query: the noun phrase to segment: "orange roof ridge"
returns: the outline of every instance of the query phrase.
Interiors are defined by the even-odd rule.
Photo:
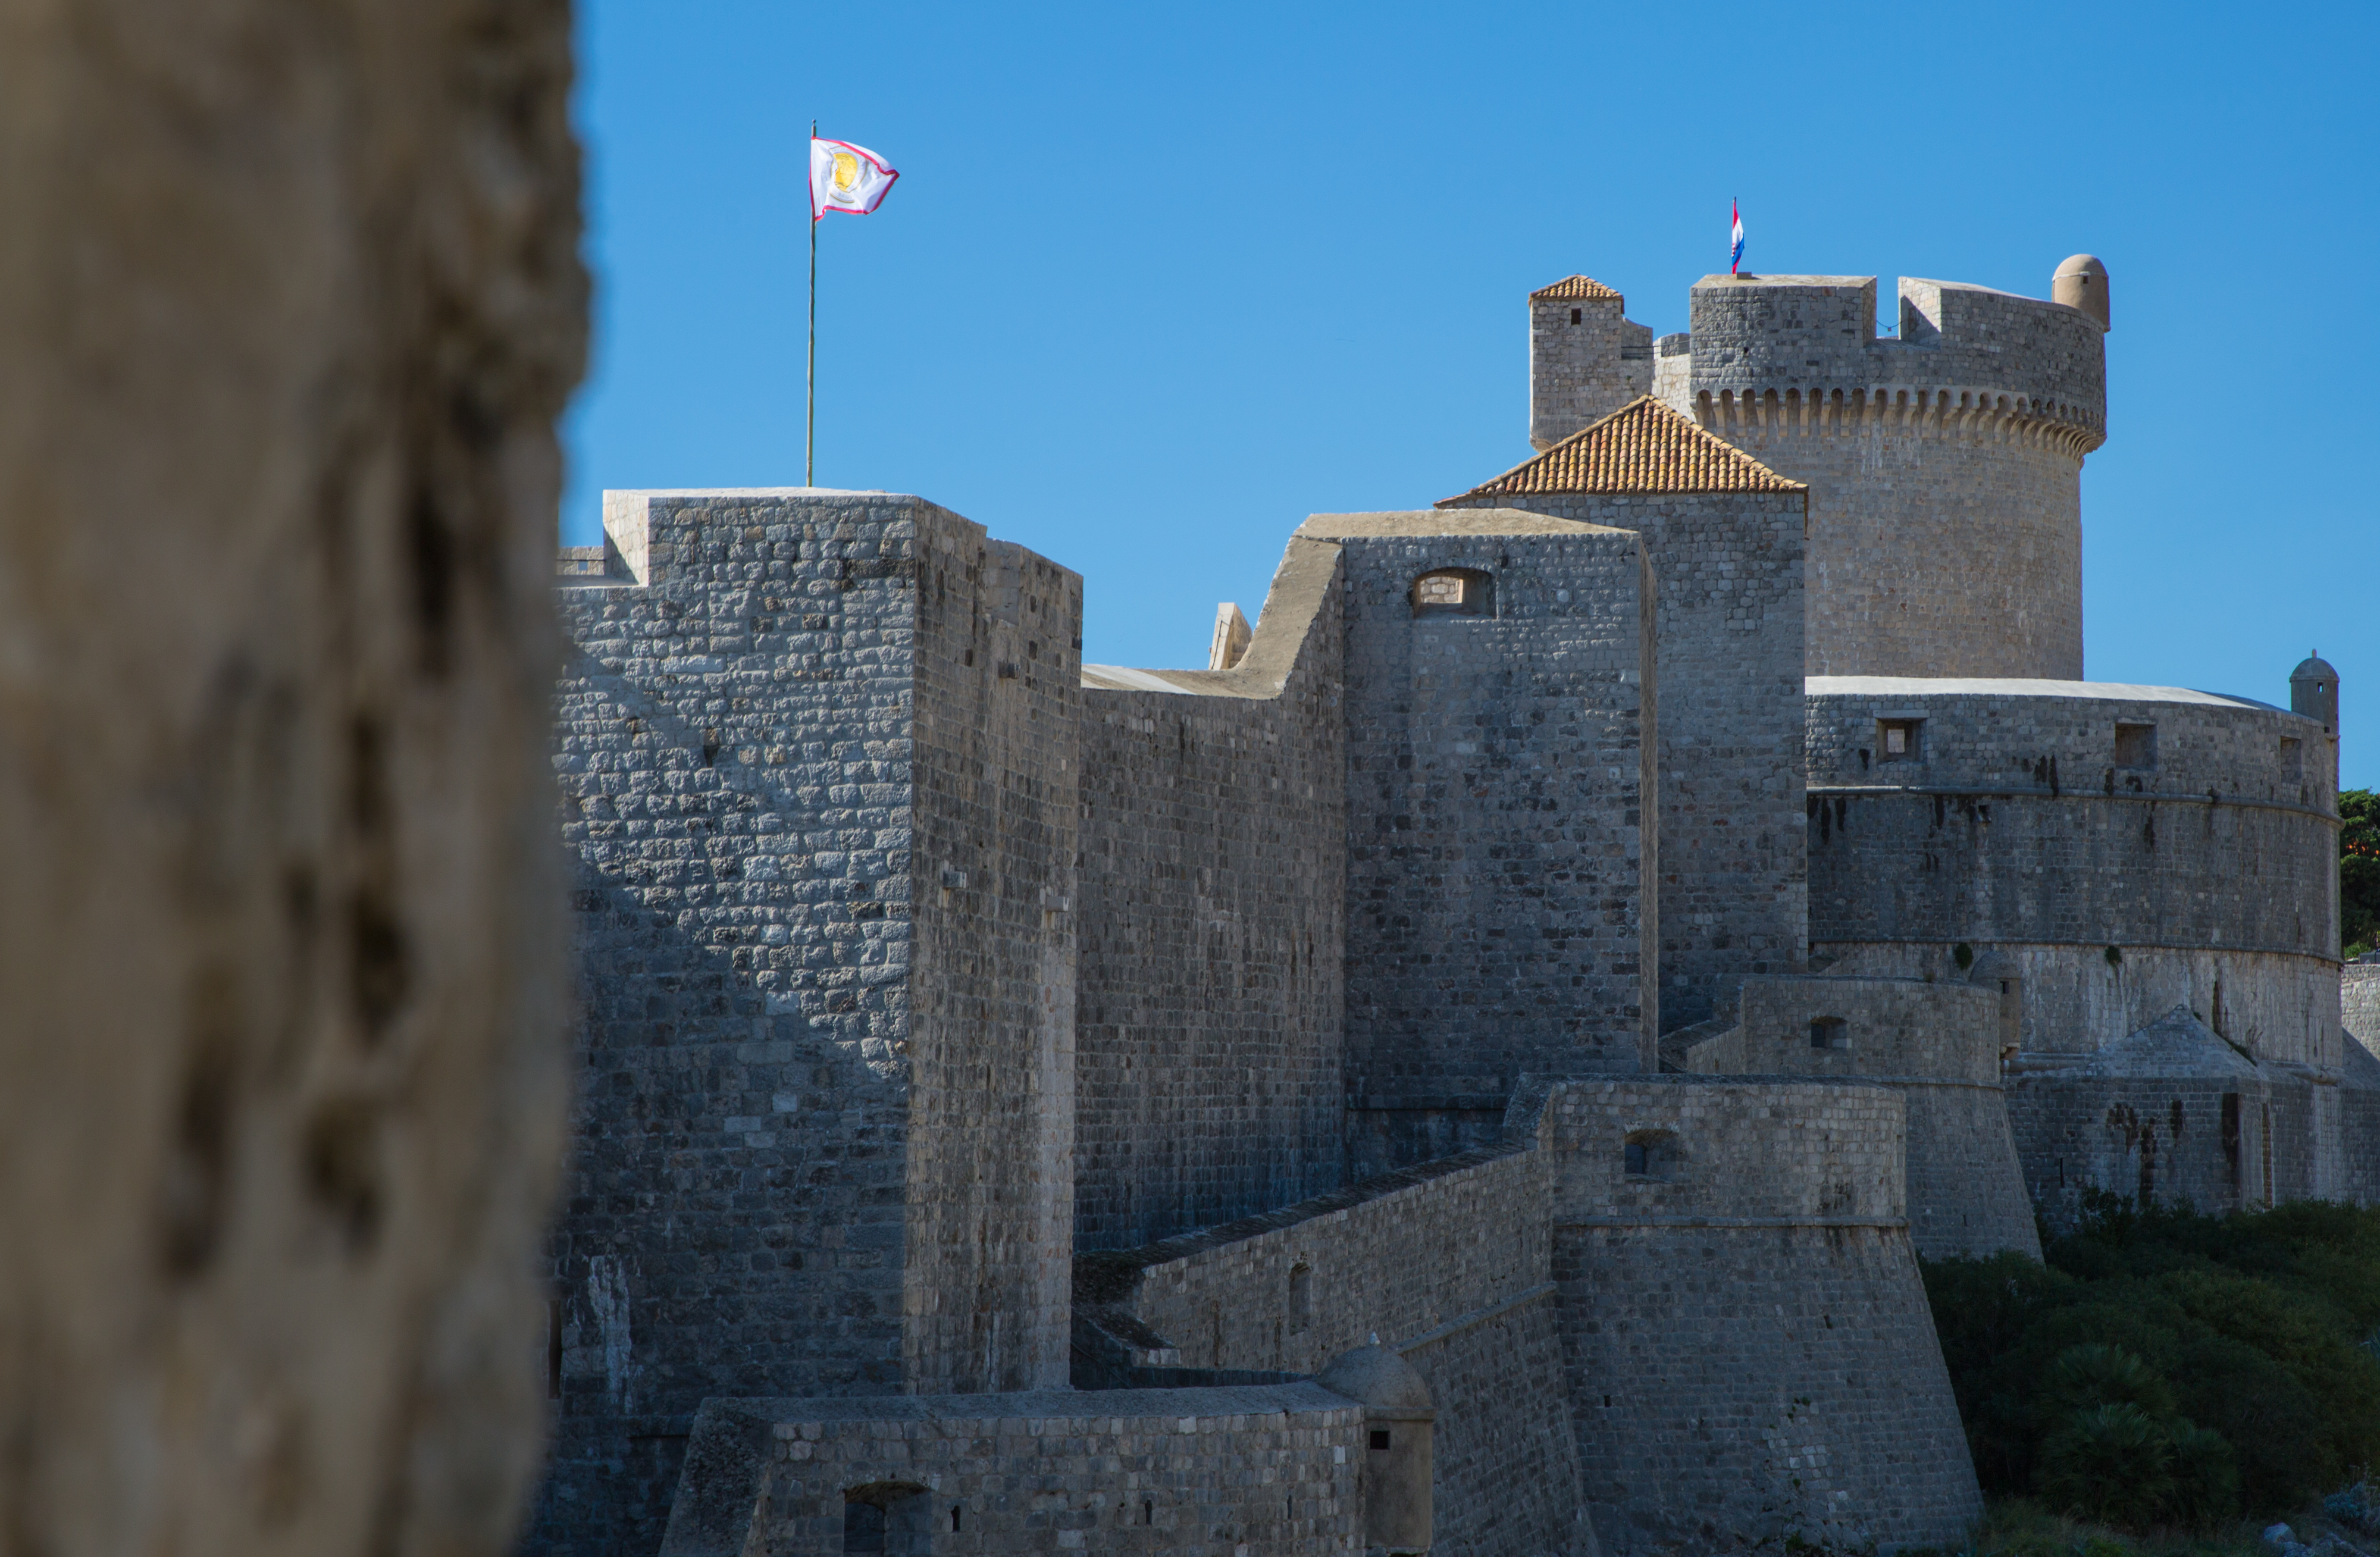
[[[1529,294],[1531,298],[1621,300],[1621,294],[1584,274],[1574,274]]]
[[[1635,400],[1542,453],[1464,493],[1440,501],[1436,506],[1448,507],[1479,498],[1560,493],[1799,493],[1807,488],[1780,475],[1648,395]]]

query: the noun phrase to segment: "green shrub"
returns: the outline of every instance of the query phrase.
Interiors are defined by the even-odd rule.
[[[2311,1202],[2223,1217],[2135,1205],[2106,1195],[2092,1201],[2082,1230],[2046,1245],[2046,1265],[2015,1255],[1925,1264],[1926,1287],[1978,1472],[1986,1491],[2006,1499],[2037,1489],[2109,1523],[2213,1527],[2241,1514],[2282,1517],[2352,1478],[2355,1466],[2380,1461],[2380,1210]],[[2170,1492],[2146,1499],[2158,1479],[2139,1467],[2156,1458],[2162,1443]]]
[[[2135,1405],[2118,1403],[2072,1412],[2043,1442],[2040,1453],[2039,1490],[2050,1506],[2081,1517],[2129,1528],[2144,1528],[2158,1520],[2172,1498],[2172,1442],[2161,1424]]]
[[[2165,1509],[2166,1518],[2192,1531],[2211,1532],[2236,1517],[2240,1507],[2240,1477],[2231,1445],[2220,1433],[2182,1421],[2170,1435],[2172,1490]]]

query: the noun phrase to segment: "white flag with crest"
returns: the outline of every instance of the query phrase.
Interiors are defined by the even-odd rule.
[[[877,154],[855,144],[813,137],[810,142],[810,189],[813,221],[831,211],[862,214],[874,213],[899,175]]]

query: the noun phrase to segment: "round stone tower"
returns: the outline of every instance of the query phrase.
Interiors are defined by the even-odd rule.
[[[1954,283],[1902,278],[1898,337],[1877,337],[1874,277],[1710,275],[1692,288],[1690,332],[1658,343],[1654,392],[1774,470],[1811,486],[1806,570],[1808,674],[2079,679],[2082,676],[2079,474],[2083,457],[2105,440],[2106,270],[2080,255],[2055,284],[2075,302],[2040,300]]]

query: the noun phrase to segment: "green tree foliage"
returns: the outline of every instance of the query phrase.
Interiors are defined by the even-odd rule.
[[[2047,1245],[2046,1265],[2011,1254],[1925,1265],[1927,1290],[1982,1483],[1996,1495],[2038,1495],[2055,1511],[2139,1529],[2154,1524],[2205,1528],[2240,1515],[2282,1516],[2350,1480],[2380,1454],[2380,1210],[2310,1202],[2221,1218],[2098,1199],[2080,1232]]]
[[[2340,871],[2340,930],[2345,954],[2350,957],[2372,950],[2380,940],[2380,795],[2369,789],[2340,790],[2338,799],[2342,821]]]

